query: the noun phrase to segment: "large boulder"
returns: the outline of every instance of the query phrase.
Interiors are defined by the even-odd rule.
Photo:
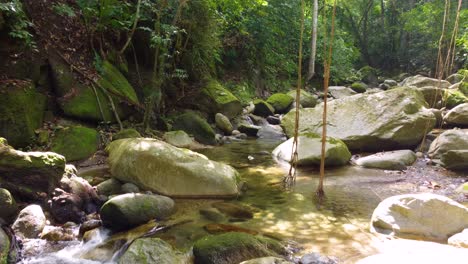
[[[101,208],[100,215],[104,226],[114,230],[123,230],[144,224],[153,219],[164,219],[174,212],[174,201],[168,197],[158,195],[146,194],[139,194],[132,193],[128,194],[125,194],[114,197],[106,202]]]
[[[242,109],[242,105],[238,98],[233,95],[230,91],[225,88],[218,82],[214,80],[210,80],[202,90],[200,95],[197,101],[197,106],[203,111],[214,115],[217,113],[221,113],[230,118],[234,117],[241,113]]]
[[[451,236],[462,231],[468,227],[468,208],[446,197],[428,193],[423,194],[411,194],[394,196],[386,199],[379,204],[373,213],[371,221],[371,231],[403,237],[420,237],[435,240],[446,240]]]
[[[195,264],[237,264],[243,261],[261,257],[284,255],[285,251],[279,242],[268,238],[250,235],[245,233],[231,232],[219,235],[207,236],[195,242],[193,247],[194,261]]]
[[[0,214],[0,218],[8,222],[13,219],[10,219],[17,213],[18,209],[18,207],[14,198],[8,190],[1,188],[0,189],[0,207],[1,209]]]
[[[428,155],[432,158],[436,159],[440,159],[444,154],[452,150],[468,150],[468,129],[451,129],[453,130],[448,130],[439,135],[436,139],[432,142],[428,152]]]
[[[118,262],[119,264],[142,263],[151,263],[166,264],[185,263],[182,259],[183,255],[175,251],[172,246],[163,240],[156,238],[141,238],[134,241],[121,257]]]
[[[285,113],[287,112],[294,101],[293,97],[287,94],[279,93],[277,93],[272,95],[268,98],[266,102],[270,104],[275,110],[276,113]]]
[[[81,160],[89,157],[96,152],[99,146],[99,133],[94,129],[89,128],[81,126],[72,126],[61,129],[57,131],[55,136],[52,141],[51,147],[51,151],[58,153],[64,156],[68,161],[72,161]]]
[[[65,158],[61,155],[51,152],[24,152],[15,150],[9,146],[0,144],[0,184],[13,193],[28,199],[39,199],[42,197],[41,193],[50,193],[59,183],[65,169]]]
[[[435,126],[436,119],[433,113],[425,108],[427,105],[421,93],[413,89],[401,88],[396,88],[388,91],[371,94],[361,94],[331,101],[328,106],[328,136],[343,140],[350,150],[385,150],[417,146],[425,134]],[[300,110],[299,132],[321,133],[323,104],[313,108]],[[282,119],[282,126],[289,137],[293,136],[295,121],[295,111],[291,111]]]
[[[43,114],[45,110],[47,100],[45,96],[37,91],[33,83],[29,81],[16,80],[0,81],[0,136],[6,138],[13,147],[24,147],[31,143],[33,138],[35,137],[35,130],[41,126],[43,121]]]
[[[443,80],[440,81],[437,79],[426,77],[420,75],[416,75],[416,76],[409,77],[404,80],[400,83],[400,86],[414,86],[419,88],[420,87],[431,86],[441,88],[449,88],[451,84],[447,81]]]
[[[283,129],[278,125],[273,125],[268,124],[261,126],[257,133],[257,137],[263,139],[282,140],[286,140],[286,136],[284,133]]]
[[[257,99],[253,101],[253,103],[255,107],[253,114],[263,117],[274,115],[275,110],[274,107],[267,102],[261,99]]]
[[[138,104],[138,100],[135,91],[122,74],[111,64],[105,61],[100,67],[101,75],[98,81],[99,85],[87,85],[78,81],[71,69],[63,59],[57,56],[52,55],[49,59],[56,93],[59,98],[58,103],[65,115],[80,119],[94,121],[115,121],[115,116],[110,105],[109,97],[101,90],[105,89],[111,97],[117,112],[121,118],[126,117],[128,113],[126,105],[131,104]]]
[[[302,89],[300,91],[300,105],[304,108],[314,108],[317,103],[317,98],[313,95],[306,91]],[[295,99],[296,99],[296,90],[293,90],[287,93],[287,94]]]
[[[368,168],[373,168],[389,170],[404,170],[408,166],[412,165],[417,159],[416,155],[413,151],[409,150],[400,150],[396,151],[383,152],[367,156],[356,160],[355,163],[360,166]]]
[[[193,138],[192,138],[185,132],[181,130],[176,130],[178,131],[172,131],[166,132],[163,136],[164,141],[176,147],[183,148],[189,148],[194,142]]]
[[[359,82],[356,82],[352,83],[352,84],[350,88],[355,92],[358,93],[362,93],[367,92],[365,91],[369,88],[368,87],[365,83]]]
[[[468,170],[468,149],[464,149],[466,150],[451,150],[447,152],[442,155],[440,160],[443,166],[448,169],[455,170]]]
[[[220,113],[217,113],[215,116],[215,122],[217,127],[225,133],[229,135],[231,134],[233,130],[233,126],[228,117]]]
[[[195,112],[188,111],[188,112],[182,114],[178,116],[174,119],[173,130],[181,130],[185,131],[188,135],[193,135],[196,140],[201,143],[211,145],[216,145],[216,140],[214,131],[207,121]]]
[[[307,133],[305,134],[301,134],[298,138],[298,155],[297,166],[316,166],[320,165],[321,159],[321,136],[311,133]],[[345,144],[340,140],[329,137],[327,137],[325,153],[325,165],[330,166],[339,166],[347,164],[351,157],[351,154]],[[273,150],[273,155],[280,160],[288,162],[291,162],[292,147],[294,138],[291,138]]]
[[[46,218],[42,209],[39,205],[29,205],[21,211],[12,226],[12,228],[15,233],[15,235],[21,239],[32,239],[37,238],[44,228],[46,224]]]
[[[464,103],[459,105],[452,109],[444,116],[444,120],[447,124],[452,125],[464,127],[468,127],[468,103]]]
[[[109,153],[108,161],[110,166],[110,170],[113,177],[123,182],[130,182],[135,184],[143,190],[150,190],[165,195],[173,197],[232,197],[237,195],[239,191],[237,184],[238,172],[229,165],[209,160],[206,156],[185,149],[180,149],[161,141],[154,139],[138,138],[140,139],[125,139],[112,142],[107,149]]]

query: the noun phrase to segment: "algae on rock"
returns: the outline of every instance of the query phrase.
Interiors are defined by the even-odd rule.
[[[57,132],[55,137],[52,141],[51,151],[64,155],[68,161],[74,161],[84,159],[89,157],[96,152],[99,146],[99,134],[96,130],[89,128],[81,126],[72,126],[61,129]]]

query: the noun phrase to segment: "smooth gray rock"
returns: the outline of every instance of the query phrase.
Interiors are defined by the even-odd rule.
[[[457,106],[452,109],[445,115],[443,119],[444,119],[445,123],[456,126],[461,127],[468,127],[468,103],[464,103]]]
[[[400,150],[396,151],[383,152],[367,156],[359,159],[355,161],[357,165],[368,168],[373,168],[389,170],[404,170],[408,166],[412,165],[416,160],[416,155],[413,151],[409,150]]]

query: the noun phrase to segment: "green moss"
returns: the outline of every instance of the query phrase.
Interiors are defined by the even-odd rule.
[[[207,236],[195,242],[193,249],[195,259],[194,264],[219,264],[238,263],[247,260],[260,257],[284,255],[285,251],[279,242],[268,238],[250,235],[245,233],[233,232],[229,232],[221,235]]]
[[[0,136],[5,137],[12,146],[17,147],[23,147],[31,143],[35,136],[35,130],[41,126],[43,121],[43,115],[46,105],[47,98],[37,91],[35,87],[30,81],[17,81],[9,83],[0,83]]]
[[[287,94],[279,93],[277,93],[272,95],[268,98],[266,102],[270,104],[275,109],[276,113],[284,113],[288,111],[290,106],[294,102],[294,98]]]
[[[268,103],[261,99],[255,99],[253,102],[254,106],[255,104],[254,114],[257,115],[265,117],[272,115],[274,115],[274,113],[275,109]]]
[[[136,138],[141,137],[141,134],[136,130],[132,128],[128,129],[125,129],[121,131],[120,131],[114,135],[113,136],[112,140],[117,140],[127,138]]]
[[[205,87],[201,90],[201,95],[197,104],[201,110],[205,111],[212,114],[221,113],[225,115],[230,118],[237,116],[242,111],[242,107],[241,103],[238,98],[234,96],[231,92],[224,88],[220,83],[215,80],[210,80]]]
[[[466,81],[464,81],[460,83],[459,88],[460,92],[464,94],[466,96],[468,96],[468,80]]]
[[[351,87],[352,90],[358,93],[362,93],[366,92],[366,91],[368,87],[365,83],[360,82],[356,82],[352,84]]]
[[[130,102],[135,104],[139,104],[139,102],[135,91],[128,81],[117,68],[113,66],[110,62],[104,61],[102,65],[101,79],[99,80],[99,84],[109,91],[125,98]]]
[[[8,264],[8,258],[10,246],[10,242],[9,238],[2,228],[0,228],[0,264]]]
[[[178,116],[174,119],[173,130],[181,130],[185,131],[188,135],[193,135],[195,139],[199,142],[204,144],[215,145],[216,143],[214,130],[211,127],[203,118],[194,112],[190,111]]]
[[[315,107],[317,103],[317,100],[313,95],[306,91],[301,89],[300,94],[300,103],[302,107],[307,108]],[[293,90],[287,93],[287,94],[292,97],[295,98],[296,96],[296,90]]]
[[[97,151],[99,144],[99,134],[96,130],[80,126],[73,126],[58,131],[55,137],[52,142],[51,150],[60,154],[64,155],[68,161],[72,161],[84,159],[90,157],[93,153]]]
[[[457,90],[446,90],[446,92],[444,96],[445,98],[445,104],[448,109],[450,109],[455,107],[458,105],[468,102],[468,99],[461,91]]]

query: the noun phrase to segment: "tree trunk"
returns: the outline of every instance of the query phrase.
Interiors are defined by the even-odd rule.
[[[313,0],[313,22],[312,29],[311,50],[311,55],[309,61],[309,69],[307,77],[307,81],[309,81],[314,77],[315,73],[315,63],[316,57],[317,41],[318,13],[318,0]]]

